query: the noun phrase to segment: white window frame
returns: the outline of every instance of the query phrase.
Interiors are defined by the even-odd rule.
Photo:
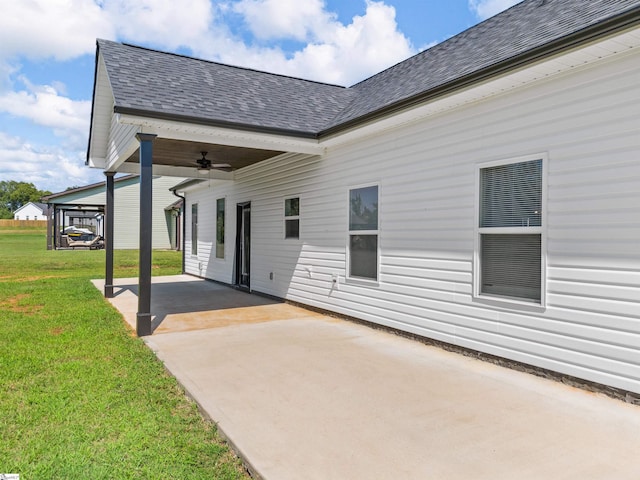
[[[346,254],[345,277],[348,283],[359,284],[371,286],[378,286],[380,283],[380,263],[381,241],[381,210],[380,205],[381,191],[381,187],[380,183],[366,183],[350,186],[347,189],[346,207],[347,213],[347,223]],[[349,222],[351,207],[350,208],[351,191],[370,187],[377,187],[378,191],[378,207],[377,230],[351,230]],[[377,235],[376,265],[376,279],[356,276],[351,276],[351,258],[350,241],[352,235]]]
[[[475,174],[475,199],[473,277],[473,299],[488,303],[525,308],[546,308],[546,275],[547,251],[547,202],[548,154],[544,152],[535,154],[509,158],[477,164]],[[512,164],[529,162],[535,160],[542,160],[541,210],[541,227],[480,227],[481,191],[480,179],[482,169]],[[540,301],[521,299],[514,297],[487,294],[481,292],[481,234],[539,234],[541,239]]]
[[[292,195],[284,197],[282,205],[283,205],[283,238],[288,241],[296,241],[300,240],[302,235],[301,226],[301,217],[300,213],[302,209],[302,203],[300,195]],[[286,226],[287,220],[298,220],[298,237],[287,237],[286,232]],[[299,213],[298,215],[288,216],[286,214],[286,204],[287,200],[295,199],[298,198],[298,205]]]

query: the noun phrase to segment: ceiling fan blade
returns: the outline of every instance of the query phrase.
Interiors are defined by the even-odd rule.
[[[212,163],[211,168],[222,171],[226,171],[229,172],[233,170],[232,166],[230,164],[226,163]]]

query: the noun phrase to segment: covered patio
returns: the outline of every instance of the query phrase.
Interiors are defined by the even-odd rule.
[[[337,104],[326,101],[333,96],[346,96],[344,88],[275,75],[271,76],[272,85],[264,84],[262,72],[245,71],[240,85],[232,67],[175,56],[168,59],[161,53],[98,39],[91,125],[86,165],[102,169],[106,177],[105,236],[106,257],[104,291],[105,297],[110,298],[114,295],[113,263],[114,177],[117,173],[139,174],[140,182],[139,204],[140,208],[138,303],[136,314],[136,333],[140,336],[150,335],[152,331],[151,288],[152,214],[153,201],[152,180],[154,176],[162,176],[212,180],[234,181],[236,172],[263,161],[294,154],[320,156],[326,148],[319,145],[317,132],[319,125],[337,114]],[[235,107],[237,96],[244,96],[250,100],[251,113]],[[220,88],[213,88],[202,79],[214,75],[222,83]],[[284,102],[291,108],[287,115],[277,114],[276,107]],[[174,73],[180,88],[167,81],[167,71]],[[144,94],[130,85],[137,83],[146,85]],[[184,62],[188,62],[193,71],[187,76]],[[273,86],[283,93],[282,97],[273,95]],[[157,69],[155,61],[163,63],[164,70]],[[218,110],[214,109],[207,99],[216,102]],[[314,110],[308,109],[311,101],[316,103]]]
[[[427,478],[474,479],[637,479],[640,447],[640,407],[541,378],[449,352],[381,331],[226,287],[216,283],[184,275],[152,278],[153,334],[144,340],[232,445],[256,479],[378,479],[397,478],[422,480]],[[135,328],[138,289],[136,279],[115,279],[112,302],[131,326]],[[101,290],[104,284],[101,279],[93,283]]]

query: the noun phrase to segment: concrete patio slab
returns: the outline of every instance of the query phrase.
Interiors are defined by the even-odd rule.
[[[640,479],[640,407],[469,358],[380,331],[250,295],[208,282],[185,276],[152,279],[152,310],[165,318],[153,335],[144,339],[170,371],[215,422],[257,474],[266,479],[505,479]],[[112,302],[127,318],[130,314],[135,290],[130,279],[116,282],[123,286]],[[190,314],[203,320],[190,329]],[[224,320],[215,321],[215,312],[224,312]],[[288,308],[268,310],[275,305]]]
[[[321,317],[322,315],[279,301],[233,289],[226,286],[187,275],[153,277],[152,298],[152,327],[154,334],[222,327],[235,324],[258,323],[267,321],[306,317]],[[114,298],[108,299],[123,315],[128,324],[135,330],[138,304],[138,278],[125,278],[114,280]],[[100,291],[104,291],[104,280],[99,279],[92,282]]]

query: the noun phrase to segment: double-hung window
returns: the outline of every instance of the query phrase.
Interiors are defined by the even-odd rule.
[[[220,198],[216,200],[216,258],[220,259],[224,259],[225,247],[225,198]]]
[[[299,239],[300,233],[300,197],[292,197],[284,200],[284,217],[285,239]]]
[[[378,281],[378,239],[379,235],[378,204],[378,185],[351,189],[349,193],[349,232],[348,255],[348,276],[352,278]]]
[[[544,206],[543,175],[544,161],[542,157],[533,157],[517,161],[497,163],[479,167],[479,215],[477,233],[478,254],[476,259],[478,263],[475,294],[482,296],[490,296],[544,304],[544,293],[543,210]]]

